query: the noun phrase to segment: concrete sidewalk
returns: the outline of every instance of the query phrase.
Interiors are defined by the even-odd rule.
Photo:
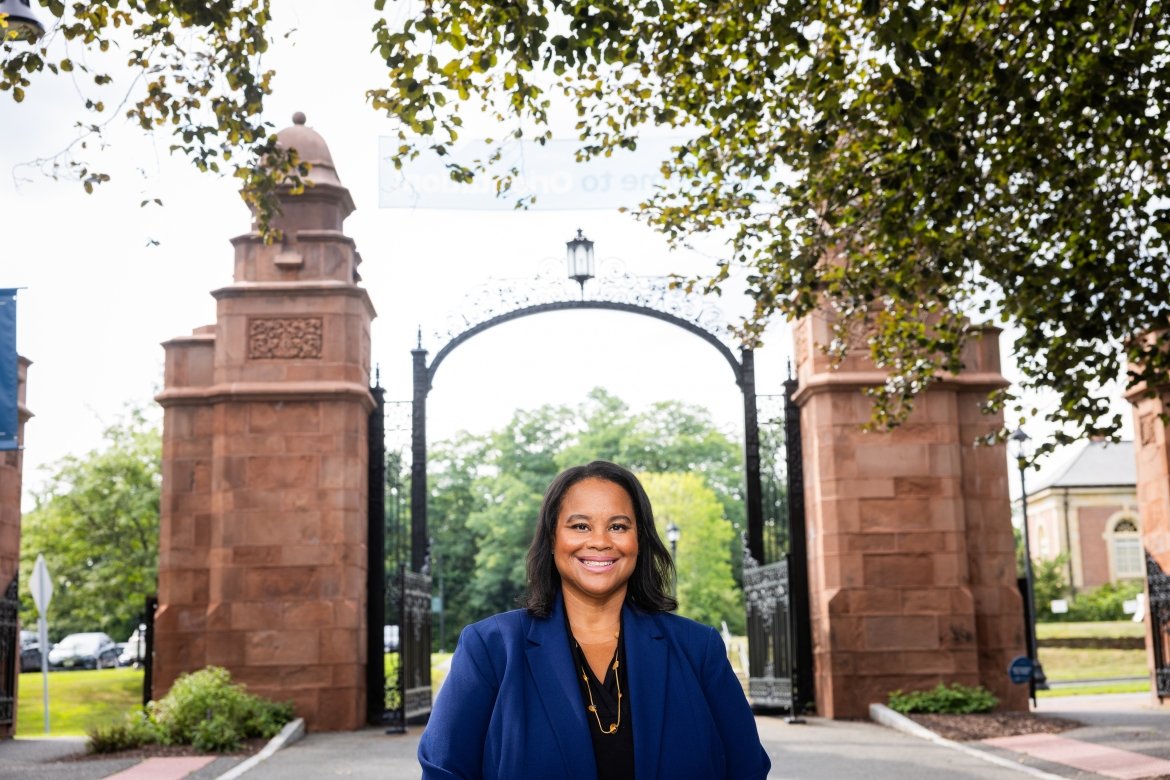
[[[1089,780],[1162,777],[1158,774],[1143,774],[1142,761],[1170,760],[1170,709],[1155,709],[1146,694],[1040,699],[1039,713],[1075,719],[1086,725],[1064,734],[1055,756],[1062,760],[1096,750],[1130,762],[1104,774],[1006,747],[973,742],[951,745],[917,737],[866,721],[834,721],[810,717],[805,724],[789,724],[781,717],[757,716],[760,735],[774,763],[771,777],[789,780],[976,780],[1020,780],[1027,777]],[[354,732],[309,734],[244,773],[243,780],[313,780],[320,778],[348,778],[352,780],[412,780],[421,776],[415,756],[421,728],[413,727],[407,735],[387,735],[377,728]],[[134,763],[130,760],[62,762],[52,759],[83,749],[79,741],[20,740],[0,745],[0,778],[27,778],[31,780],[85,780],[111,777]],[[230,770],[240,759],[221,758],[187,776],[193,780],[211,780]]]

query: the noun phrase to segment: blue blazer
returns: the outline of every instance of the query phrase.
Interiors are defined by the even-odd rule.
[[[566,630],[562,600],[558,596],[551,616],[541,619],[517,609],[465,627],[417,751],[425,780],[554,780],[598,780],[591,738]],[[637,780],[764,780],[771,763],[759,740],[753,714],[727,659],[723,641],[714,629],[670,613],[646,613],[627,603],[623,608],[622,621]]]

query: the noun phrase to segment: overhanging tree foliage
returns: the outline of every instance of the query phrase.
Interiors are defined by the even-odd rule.
[[[1061,403],[1046,416],[1064,429],[1056,439],[1119,431],[1105,384],[1120,377],[1123,358],[1130,360],[1131,380],[1167,381],[1167,341],[1134,340],[1135,334],[1165,326],[1170,297],[1166,260],[1170,110],[1170,32],[1164,3],[1155,0],[992,3],[849,0],[699,2],[692,0],[473,2],[422,3],[400,25],[375,28],[390,84],[371,93],[375,105],[402,121],[400,161],[429,147],[442,156],[459,137],[464,112],[485,107],[516,136],[550,139],[556,103],[566,100],[575,110],[583,158],[633,149],[646,128],[666,126],[692,135],[662,166],[668,185],[640,207],[639,216],[677,245],[702,232],[728,236],[728,253],[711,279],[690,279],[689,285],[717,291],[737,265],[746,267],[755,308],[740,330],[753,342],[773,316],[802,317],[821,305],[836,313],[838,338],[827,348],[841,355],[862,325],[870,352],[890,378],[877,397],[875,422],[896,425],[918,393],[942,373],[959,371],[970,316],[994,314],[1023,328],[1017,354],[1026,387],[1056,389]],[[457,180],[493,174],[506,189],[510,173],[452,162],[450,175]]]
[[[269,125],[261,119],[264,97],[270,94],[273,71],[262,69],[262,57],[270,42],[270,0],[105,0],[67,4],[61,0],[42,0],[56,22],[45,39],[33,45],[12,39],[0,28],[0,89],[19,104],[43,75],[69,75],[77,87],[80,118],[76,120],[78,135],[71,147],[47,161],[47,170],[54,176],[76,177],[88,192],[111,178],[109,173],[90,168],[88,148],[100,146],[107,124],[122,114],[147,132],[166,131],[172,136],[171,151],[184,154],[202,171],[231,173],[242,180],[242,197],[257,214],[260,229],[269,235],[269,222],[278,209],[276,186],[284,180],[299,188],[307,169],[292,152],[277,147]],[[53,45],[58,35],[73,46],[75,56],[58,56]]]
[[[622,2],[575,0],[426,0],[394,10],[373,27],[372,51],[388,65],[387,81],[367,93],[373,106],[401,123],[399,163],[422,153],[448,154],[468,111],[487,110],[511,137],[549,138],[559,104],[576,114],[582,157],[622,153],[650,127],[666,127],[688,137],[663,164],[668,186],[639,207],[638,215],[676,245],[705,232],[728,238],[727,255],[708,276],[686,280],[689,287],[717,291],[742,267],[755,308],[739,327],[746,342],[756,342],[770,318],[798,318],[821,306],[836,314],[839,338],[826,347],[839,355],[859,331],[876,362],[890,373],[876,403],[876,422],[896,425],[918,393],[942,373],[959,370],[970,317],[993,315],[1021,326],[1017,355],[1025,388],[1056,390],[1060,403],[1045,415],[1061,429],[1054,441],[1119,431],[1106,386],[1130,366],[1129,384],[1170,382],[1170,337],[1143,341],[1134,335],[1165,327],[1170,298],[1167,279],[1170,29],[1161,0],[990,3],[906,0],[633,0]],[[94,51],[126,39],[131,71],[144,75],[145,95],[135,92],[129,114],[144,127],[171,127],[177,149],[212,171],[229,155],[264,226],[274,207],[273,186],[297,161],[279,156],[259,116],[270,83],[258,60],[271,39],[268,0],[49,3],[61,34]],[[79,67],[71,61],[49,61],[47,49],[0,43],[1,89],[20,101],[36,74]],[[454,180],[494,175],[505,192],[514,171],[492,171],[491,146],[480,164],[450,163]],[[79,174],[89,187],[105,178],[80,163]],[[104,111],[104,100],[84,96],[88,111]]]

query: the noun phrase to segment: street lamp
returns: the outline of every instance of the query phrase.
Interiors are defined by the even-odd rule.
[[[594,277],[595,262],[594,249],[594,243],[583,235],[582,229],[578,229],[576,237],[566,243],[566,254],[568,277],[580,283],[582,299],[585,282]]]
[[[0,0],[0,12],[7,15],[7,27],[4,35],[11,40],[22,40],[31,43],[41,38],[45,32],[45,28],[43,24],[38,18],[29,0]]]
[[[1044,671],[1038,657],[1035,627],[1036,619],[1036,608],[1032,559],[1030,549],[1030,537],[1028,517],[1028,496],[1026,488],[1026,472],[1029,437],[1021,427],[1011,434],[1010,439],[1018,467],[1021,485],[1022,531],[1024,545],[1024,559],[1027,607],[1027,651],[1029,659],[1034,663],[1029,688],[1031,697],[1035,702],[1035,689],[1045,690],[1049,688]]]
[[[668,523],[665,530],[666,536],[671,548],[671,556],[672,560],[675,564],[675,580],[672,589],[672,595],[677,595],[677,580],[678,576],[677,561],[677,544],[681,534],[681,530],[673,521]]]

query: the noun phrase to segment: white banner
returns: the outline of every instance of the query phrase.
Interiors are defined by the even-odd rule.
[[[426,151],[397,171],[389,159],[399,145],[398,139],[382,136],[379,145],[379,204],[381,208],[412,208],[468,210],[513,210],[519,197],[534,196],[531,210],[615,210],[620,207],[634,208],[666,181],[660,170],[662,162],[670,156],[672,147],[684,142],[681,138],[641,139],[635,151],[618,150],[610,157],[601,157],[582,163],[574,159],[580,143],[575,141],[551,141],[543,146],[529,141],[510,141],[505,144],[502,157],[488,170],[503,173],[515,166],[519,172],[509,193],[498,197],[490,173],[478,175],[473,183],[466,184],[453,181],[446,166],[450,162],[469,166],[477,159],[485,159],[493,148],[481,140],[457,144],[445,158]]]

